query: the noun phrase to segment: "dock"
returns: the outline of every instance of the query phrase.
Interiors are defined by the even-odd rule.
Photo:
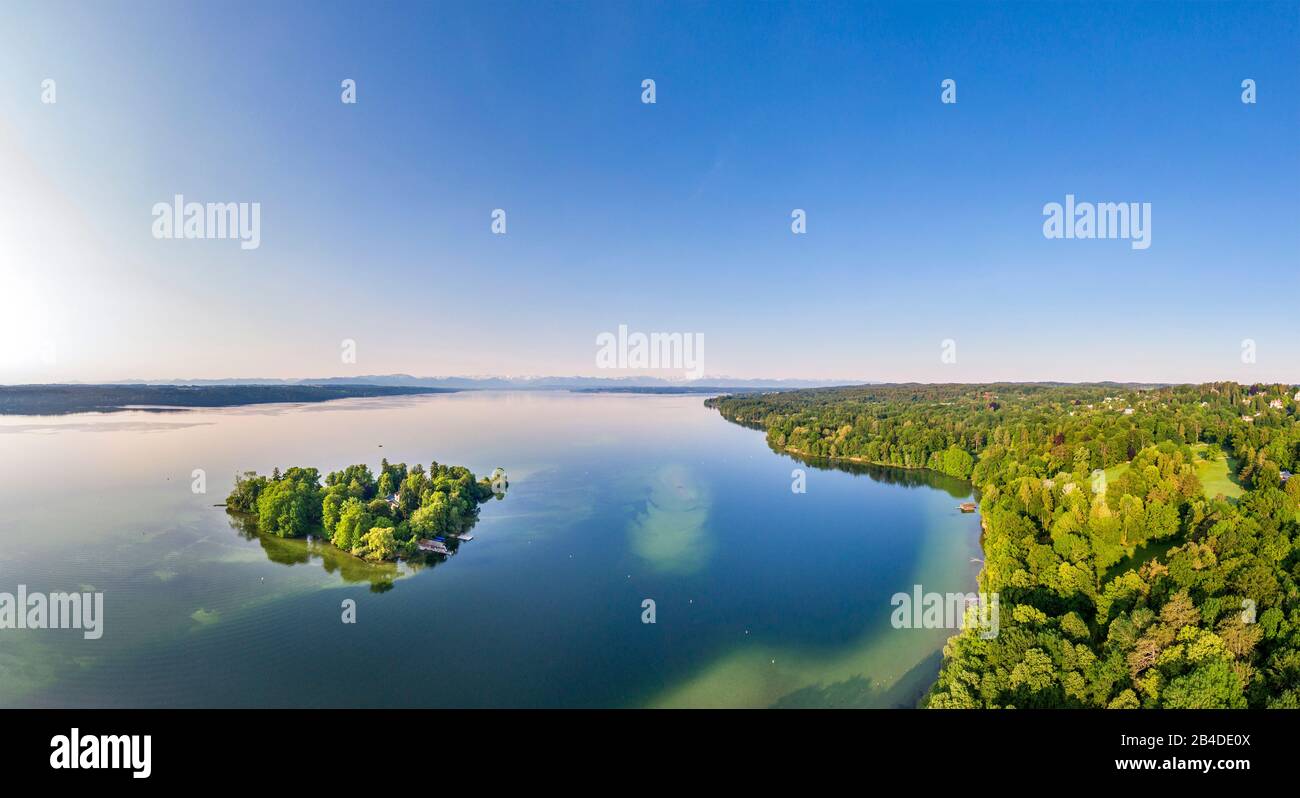
[[[450,550],[442,542],[426,539],[420,539],[417,544],[420,551],[430,552],[440,554],[446,556],[451,554]]]

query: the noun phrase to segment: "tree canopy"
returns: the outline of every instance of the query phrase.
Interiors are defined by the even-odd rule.
[[[280,537],[301,537],[315,533],[326,537],[340,549],[370,560],[386,560],[417,553],[419,539],[465,533],[477,522],[480,505],[495,497],[502,497],[507,486],[504,470],[496,469],[491,476],[479,479],[465,467],[432,463],[427,470],[421,465],[391,464],[384,459],[377,476],[363,463],[326,474],[322,485],[317,469],[296,467],[264,477],[249,471],[237,476],[226,505],[231,511],[255,516],[259,532]]]

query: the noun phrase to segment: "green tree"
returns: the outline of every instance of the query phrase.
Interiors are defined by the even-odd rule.
[[[340,510],[339,520],[336,525],[332,540],[333,545],[345,551],[350,552],[360,543],[362,537],[374,524],[373,518],[359,499],[350,498],[345,501]]]
[[[377,561],[391,559],[397,554],[397,544],[392,527],[375,527],[363,535],[358,545],[354,548],[353,553],[365,559]]]

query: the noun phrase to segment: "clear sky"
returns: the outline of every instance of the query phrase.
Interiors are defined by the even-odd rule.
[[[0,32],[0,383],[147,378],[298,377],[380,373],[622,376],[595,368],[596,336],[626,323],[632,331],[702,333],[708,376],[947,381],[1007,380],[1300,381],[1300,3],[831,4],[827,3],[57,3],[5,3]],[[1042,207],[1070,194],[1085,202],[1151,202],[1151,248],[1140,251],[1121,240],[1047,240]],[[245,251],[233,240],[155,240],[152,207],[178,194],[193,202],[260,202],[260,248]],[[507,211],[507,235],[491,233],[491,212]],[[790,232],[794,208],[807,211],[807,234]],[[957,104],[942,104],[940,83],[956,80]],[[356,341],[356,364],[341,363],[342,340]],[[340,102],[345,78],[356,80],[357,103]],[[1240,101],[1245,78],[1256,80],[1258,102]],[[656,81],[656,103],[642,104],[642,80]],[[956,363],[941,362],[943,340],[956,341]],[[1242,340],[1255,341],[1256,363],[1242,363]],[[41,102],[44,79],[55,80],[56,103]]]

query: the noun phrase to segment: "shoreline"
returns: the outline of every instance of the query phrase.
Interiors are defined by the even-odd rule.
[[[31,416],[60,416],[84,413],[142,412],[171,413],[194,409],[213,409],[266,404],[313,404],[341,399],[431,395],[458,393],[461,389],[357,384],[277,386],[253,385],[225,386],[193,385],[89,385],[59,384],[0,386],[0,415]]]
[[[977,506],[973,512],[979,520],[979,530],[977,544],[980,554],[980,566],[974,575],[974,588],[982,591],[987,559],[984,544],[988,533],[987,520],[979,508],[979,490],[971,480],[958,477],[924,466],[904,466],[874,461],[859,457],[811,455],[791,446],[773,448],[769,445],[775,453],[793,456],[816,467],[812,460],[822,460],[828,463],[851,463],[857,465],[894,469],[911,472],[928,472],[943,478],[957,480],[969,486]],[[938,656],[938,667],[920,691],[913,708],[925,709],[924,702],[936,684],[947,659],[945,652],[949,640],[964,632],[957,628],[931,657]],[[719,412],[723,419],[756,431],[763,431],[766,439],[767,427],[760,422],[750,422],[738,418],[732,419]],[[962,514],[969,514],[959,509]]]

